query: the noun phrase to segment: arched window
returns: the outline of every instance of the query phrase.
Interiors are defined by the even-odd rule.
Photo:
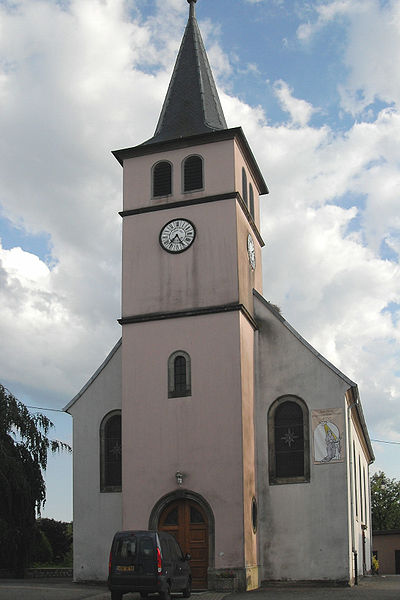
[[[204,187],[203,178],[203,160],[200,156],[194,155],[187,157],[184,161],[183,168],[184,188],[184,192],[192,191],[201,189]]]
[[[252,184],[250,182],[249,187],[249,207],[250,213],[254,220],[254,193]]]
[[[101,463],[100,474],[100,488],[102,492],[117,492],[121,491],[122,479],[122,468],[121,419],[121,411],[117,410],[107,413],[102,422],[100,428],[100,459]]]
[[[169,195],[172,193],[172,164],[166,161],[162,161],[155,164],[153,168],[153,196],[157,197]]]
[[[268,416],[269,446],[269,468],[270,484],[298,483],[309,481],[310,466],[309,445],[309,424],[308,409],[302,400],[294,396],[285,396],[277,400],[271,407]]]
[[[183,397],[191,395],[191,362],[189,354],[183,351],[176,351],[168,358],[168,397],[172,398],[175,397]]]
[[[248,205],[248,199],[247,180],[247,176],[246,172],[244,168],[242,168],[242,198],[246,206]]]

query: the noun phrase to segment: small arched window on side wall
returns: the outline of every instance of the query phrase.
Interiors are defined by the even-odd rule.
[[[184,351],[179,350],[171,354],[168,360],[168,398],[191,396],[191,360],[189,354]]]
[[[172,192],[172,165],[167,161],[160,161],[153,166],[153,183],[152,181],[153,189],[153,197],[158,197],[170,195]]]
[[[101,492],[120,492],[122,485],[122,459],[121,420],[121,410],[116,410],[107,414],[103,419],[100,426],[100,488]]]
[[[268,414],[269,454],[269,479],[271,484],[305,483],[309,481],[310,477],[309,425],[309,415],[307,407],[303,400],[294,396],[284,396],[275,401],[271,407]]]
[[[194,155],[188,157],[184,160],[183,167],[183,177],[184,183],[183,188],[185,192],[193,191],[202,189],[204,187],[203,162],[202,156]]]
[[[250,213],[253,219],[254,219],[254,193],[252,183],[250,183],[249,186],[249,207]]]
[[[245,169],[246,168],[242,168],[242,198],[247,208],[248,204],[248,198],[247,179],[247,175]]]

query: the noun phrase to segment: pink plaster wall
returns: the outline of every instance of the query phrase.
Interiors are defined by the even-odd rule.
[[[258,187],[250,169],[249,165],[246,161],[242,153],[238,144],[235,139],[234,146],[235,182],[235,188],[242,196],[242,168],[245,168],[247,176],[247,182],[248,188],[250,183],[252,183],[254,194],[254,220],[258,229],[260,226],[260,200]]]
[[[257,557],[257,538],[252,526],[252,498],[256,496],[255,450],[254,411],[254,331],[247,319],[241,313],[240,321],[241,365],[242,414],[242,436],[243,458],[243,497],[244,541],[245,563],[247,567],[256,566],[258,562]]]
[[[239,295],[238,284],[236,234],[236,199],[222,201],[136,215],[124,218],[123,233],[123,265],[122,312],[124,316],[163,311],[173,311],[238,302]],[[163,226],[173,218],[187,218],[196,226],[196,239],[190,248],[179,254],[168,253],[159,245],[159,233]]]
[[[218,142],[163,152],[134,158],[124,161],[124,181],[123,185],[124,201],[124,210],[128,210],[183,200],[225,193],[234,191],[234,140],[227,140]],[[202,156],[204,160],[204,190],[188,193],[182,190],[182,161],[188,156],[194,154]],[[172,195],[152,199],[152,167],[161,160],[170,161],[173,167]]]
[[[200,316],[123,326],[123,528],[147,528],[150,514],[154,505],[161,497],[177,488],[175,474],[178,469],[185,474],[183,487],[201,494],[209,503],[214,513],[216,528],[216,568],[243,565],[243,498],[241,374],[240,347],[241,341],[239,312]],[[168,399],[167,362],[171,353],[180,349],[190,353],[192,364],[192,397]]]
[[[261,247],[242,210],[238,207],[237,214],[237,225],[238,263],[239,293],[239,299],[240,303],[244,304],[249,312],[253,315],[253,287],[262,295],[262,270]],[[256,267],[254,271],[250,266],[247,248],[247,244],[248,234],[251,235],[254,243],[256,256]]]

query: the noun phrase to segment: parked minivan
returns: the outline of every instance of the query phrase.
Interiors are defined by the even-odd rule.
[[[190,554],[184,556],[176,539],[170,533],[153,531],[120,531],[115,534],[110,551],[108,586],[111,592],[111,600],[121,600],[124,593],[133,592],[140,592],[142,598],[146,598],[148,594],[157,593],[161,596],[161,600],[170,600],[170,592],[182,592],[184,598],[190,597],[191,591],[191,573],[189,564]]]

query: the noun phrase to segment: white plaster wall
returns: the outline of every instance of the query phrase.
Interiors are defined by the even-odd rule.
[[[349,580],[349,522],[346,462],[326,465],[314,465],[312,460],[311,411],[315,409],[345,408],[345,395],[348,385],[339,376],[323,363],[255,297],[255,310],[260,329],[256,336],[257,369],[256,380],[256,429],[259,513],[259,558],[262,565],[262,579],[273,580]],[[308,406],[310,418],[310,483],[278,485],[269,485],[267,419],[268,409],[277,398],[287,394],[293,394],[303,399]]]
[[[115,409],[121,409],[121,346],[108,363],[82,395],[68,410],[73,417],[73,459],[74,465],[73,488],[73,502],[74,580],[106,580],[108,575],[108,557],[114,533],[121,528],[122,518],[121,493],[100,493],[100,446],[99,433],[101,421],[106,414]]]
[[[348,438],[350,449],[348,457],[349,483],[348,481],[350,503],[349,518],[349,563],[350,573],[354,576],[355,572],[354,567],[354,557],[353,548],[357,553],[357,572],[359,576],[371,572],[372,539],[371,508],[369,478],[369,466],[365,446],[362,441],[358,424],[355,418],[355,412],[351,409],[350,428],[350,435]],[[355,465],[354,458],[353,443],[355,452]],[[360,479],[360,464],[361,466],[361,482]],[[363,537],[363,529],[364,533],[365,543]],[[353,523],[352,527],[351,519]]]

